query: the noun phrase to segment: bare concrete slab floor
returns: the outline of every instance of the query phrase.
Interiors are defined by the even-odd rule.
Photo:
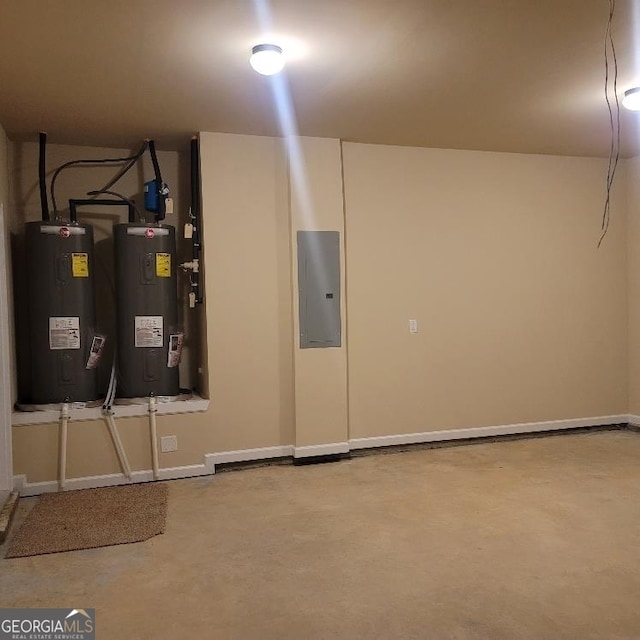
[[[270,467],[218,474],[211,478],[170,482],[167,534],[139,544],[0,562],[0,605],[97,608],[97,637],[104,640],[213,638],[217,639],[362,638],[589,640],[640,638],[640,433],[611,431],[366,457],[333,464],[304,467]],[[25,499],[20,506],[15,529],[34,501]]]

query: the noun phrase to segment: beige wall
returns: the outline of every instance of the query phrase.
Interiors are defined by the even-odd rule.
[[[293,281],[297,284],[297,234],[298,230],[315,231],[338,231],[340,235],[342,340],[340,348],[299,348],[298,286],[294,286],[294,317],[295,409],[296,417],[295,446],[300,447],[329,443],[344,443],[348,442],[347,383],[347,339],[345,308],[344,212],[340,141],[334,139],[300,138],[288,141],[290,162],[292,271]],[[304,451],[297,449],[297,455]]]
[[[626,186],[628,221],[627,240],[628,262],[628,309],[629,331],[628,349],[629,353],[629,413],[635,416],[640,416],[640,255],[637,250],[640,245],[640,157],[636,157],[626,161],[627,177]]]
[[[5,248],[5,255],[9,257],[11,254],[11,244],[10,240],[13,221],[12,213],[10,204],[9,173],[9,166],[10,144],[4,130],[0,124],[0,204],[4,205],[4,227],[6,245]],[[10,259],[6,265],[0,265],[0,268],[6,269],[7,284],[9,297],[8,320],[10,335],[10,339],[14,336],[14,324],[12,290],[12,267]],[[17,396],[16,387],[16,361],[12,346],[14,345],[10,345],[11,353],[9,353],[12,384],[9,391],[11,404],[14,402]]]
[[[2,126],[0,124],[0,202],[4,207],[4,227],[6,245],[5,248],[5,255],[10,257],[10,234],[13,221],[11,213],[9,187],[9,141]],[[6,269],[7,283],[10,299],[12,295],[12,272],[10,260],[7,265],[0,265],[0,268]],[[15,358],[11,352],[12,389],[10,393],[12,403],[16,396],[15,391]],[[11,337],[14,332],[13,305],[13,300],[9,299],[8,321]]]
[[[601,249],[597,249],[606,161],[594,159],[407,148],[344,143],[348,293],[350,436],[354,438],[447,429],[627,413],[626,270],[624,177],[621,172],[614,195],[612,227]],[[409,334],[408,319],[419,321],[419,334]]]
[[[10,279],[9,242],[8,178],[8,141],[3,128],[0,124],[0,239],[2,243],[0,249],[0,384],[0,493],[12,488],[12,457],[10,409],[12,405],[15,374],[15,362],[11,348],[9,336],[13,335],[12,308],[12,296],[9,286]]]
[[[286,160],[280,139],[226,134],[202,133],[201,138],[201,156],[205,259],[206,265],[208,369],[211,404],[210,416],[215,426],[214,450],[230,450],[291,444],[293,437],[293,399],[291,278],[289,260],[288,186]]]
[[[103,420],[71,421],[68,430],[67,463],[67,478],[105,475],[121,472],[106,424]],[[39,424],[13,427],[13,451],[14,475],[26,475],[29,483],[55,480],[57,476],[58,424]],[[202,464],[204,453],[214,451],[213,425],[206,413],[172,416],[157,416],[158,438],[168,435],[177,435],[179,451],[167,453],[158,452],[160,469]],[[119,418],[116,422],[132,471],[148,470],[152,468],[148,418]]]
[[[4,130],[0,124],[0,202],[3,202],[6,207],[8,200],[8,141]]]
[[[160,455],[161,468],[202,463],[203,454],[293,444],[297,446],[331,444],[347,439],[433,430],[627,413],[627,308],[625,174],[622,170],[614,197],[612,228],[601,250],[597,249],[606,162],[602,160],[342,144],[334,140],[301,140],[315,223],[305,223],[285,147],[280,139],[204,132],[201,136],[206,317],[201,314],[205,354],[201,377],[207,380],[211,403],[207,413],[157,417],[159,435],[177,434],[179,451]],[[340,229],[345,223],[345,292],[348,347],[348,379],[345,350],[298,350],[295,296],[295,232],[297,228]],[[96,421],[70,425],[68,477],[99,475],[119,471],[104,424]],[[56,478],[56,429],[55,424],[13,428],[15,474],[27,473],[29,483]],[[147,420],[133,417],[118,421],[134,469],[150,469]],[[39,214],[34,179],[37,162],[33,153],[15,167],[30,177],[31,187],[22,187],[30,206],[16,204],[17,221]],[[419,320],[419,334],[408,334],[408,318]],[[342,219],[343,168],[347,223]]]
[[[38,186],[38,143],[21,142],[9,144],[10,216],[16,266],[15,279],[19,286],[24,283],[20,273],[22,232],[24,223],[41,217]],[[73,422],[69,428],[68,477],[91,476],[118,472],[119,468],[105,424],[101,421]],[[14,474],[26,474],[30,483],[56,478],[57,425],[32,425],[13,428]],[[201,416],[186,419],[184,424],[178,417],[158,416],[158,436],[178,434],[179,451],[160,455],[161,468],[202,463],[203,443],[207,442],[208,426]],[[181,241],[181,228],[186,218],[189,205],[189,153],[158,151],[164,181],[169,184],[176,214],[167,216],[167,223],[177,227],[179,261],[191,259],[189,243]],[[203,310],[189,311],[186,304],[187,280],[179,274],[180,312],[187,336],[180,378],[182,387],[198,386],[206,394],[206,388],[199,383],[196,370],[199,365],[197,324]],[[60,209],[66,212],[69,197],[84,197],[88,190],[101,187],[115,174],[118,168],[97,166],[89,168],[71,168],[61,173],[57,185],[57,198]],[[94,225],[96,246],[106,270],[112,268],[111,225],[126,220],[126,208],[113,209],[82,207],[82,219]],[[130,418],[117,421],[133,470],[150,468],[150,451],[147,419]],[[47,164],[49,179],[55,168],[64,162],[81,158],[119,157],[129,155],[131,150],[49,144],[47,150]],[[117,191],[132,198],[141,206],[143,183],[154,176],[149,158],[145,157],[143,165],[133,169],[113,188]],[[97,269],[96,279],[99,286],[97,300],[100,317],[109,334],[113,331],[113,301],[103,269]]]
[[[205,453],[289,444],[293,441],[293,364],[287,168],[281,142],[277,139],[204,133],[201,139],[201,169],[203,177],[203,246],[206,269],[205,288],[206,317],[204,341],[209,345],[202,375],[209,380],[210,409],[206,412],[173,416],[158,416],[158,436],[177,434],[178,452],[160,454],[160,468],[201,464]],[[68,478],[119,472],[118,465],[104,424],[100,421],[71,423],[69,431]],[[14,427],[14,474],[26,474],[30,483],[56,478],[56,425],[33,425]],[[122,439],[134,470],[150,468],[148,425],[145,418],[118,419]]]

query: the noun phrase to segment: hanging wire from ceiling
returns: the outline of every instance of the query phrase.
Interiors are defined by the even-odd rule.
[[[611,192],[620,156],[621,125],[620,120],[620,106],[617,89],[618,67],[615,45],[612,30],[612,25],[615,12],[616,0],[609,0],[609,14],[605,33],[604,50],[605,72],[605,99],[609,113],[610,133],[611,137],[606,186],[606,193],[602,218],[602,232],[597,246],[600,247],[608,231],[610,219]],[[609,87],[610,83],[610,76],[612,76],[613,91],[611,96]],[[609,56],[611,51],[611,62]]]

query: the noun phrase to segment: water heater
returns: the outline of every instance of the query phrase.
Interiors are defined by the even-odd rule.
[[[25,399],[32,404],[60,403],[65,401],[82,402],[97,400],[96,364],[105,338],[95,334],[95,314],[93,280],[93,228],[86,224],[70,224],[62,222],[43,221],[26,223],[26,246],[29,332],[30,340],[30,380]]]
[[[176,277],[176,241],[174,228],[165,224],[117,224],[114,228],[118,348],[118,396],[125,398],[154,396],[177,396],[179,392],[179,378],[178,367],[182,345],[182,332],[178,326],[177,286]]]

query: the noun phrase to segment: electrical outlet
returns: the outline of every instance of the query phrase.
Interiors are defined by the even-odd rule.
[[[410,333],[417,333],[418,331],[418,321],[415,319],[410,319],[409,322],[409,329]]]
[[[161,444],[161,452],[170,452],[178,450],[177,441],[177,436],[172,435],[170,436],[165,436],[160,438]]]

